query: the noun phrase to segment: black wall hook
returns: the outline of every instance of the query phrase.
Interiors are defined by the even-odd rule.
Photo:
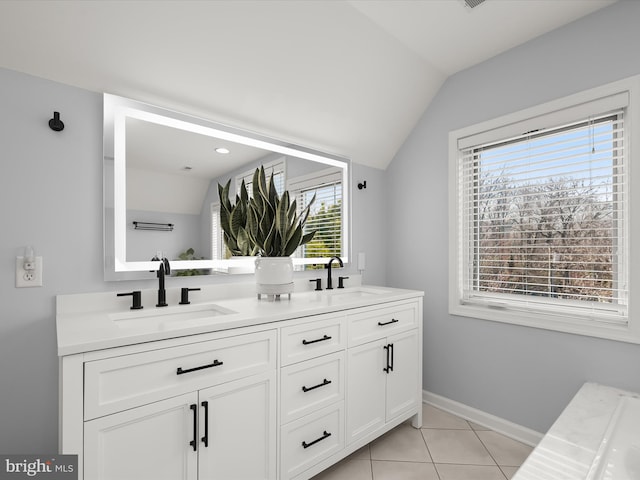
[[[358,189],[363,190],[361,189],[366,189],[367,185],[366,186],[366,181],[362,181],[364,182],[358,183],[358,186],[357,184]]]
[[[54,112],[54,114],[53,118],[49,120],[49,126],[52,130],[57,131],[62,131],[64,128],[64,124],[60,119],[60,113],[58,112]]]

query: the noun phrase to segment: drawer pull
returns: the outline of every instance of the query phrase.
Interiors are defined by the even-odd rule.
[[[180,367],[177,368],[177,370],[176,374],[179,375],[188,373],[200,370],[219,366],[223,365],[223,362],[221,362],[216,359],[210,364],[192,368],[184,370]]]
[[[307,345],[319,342],[328,340],[332,338],[332,337],[325,334],[323,337],[315,340],[308,341],[304,339],[303,338],[302,343],[303,345]]]
[[[190,441],[189,445],[193,447],[193,451],[197,451],[197,405],[193,403],[190,407],[190,408],[193,412],[193,440]]]
[[[383,326],[399,322],[399,320],[397,319],[395,319],[391,318],[393,319],[387,322],[378,322],[379,327],[380,326]]]
[[[325,379],[324,379],[322,383],[315,385],[311,387],[302,386],[302,391],[306,393],[306,392],[319,388],[323,386],[328,385],[332,383],[332,381]]]
[[[303,448],[307,448],[331,436],[331,433],[329,433],[325,430],[323,433],[323,435],[315,440],[310,442],[311,443],[306,443],[304,440],[302,443]]]

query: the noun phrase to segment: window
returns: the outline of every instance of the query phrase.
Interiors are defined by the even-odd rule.
[[[328,169],[291,180],[288,188],[295,197],[299,214],[306,207],[315,195],[315,201],[311,207],[310,214],[305,225],[304,234],[314,230],[317,231],[312,241],[300,247],[294,256],[305,258],[327,258],[343,255],[342,214],[343,203],[342,198],[342,173],[337,169]],[[308,265],[304,268],[314,268],[314,265]]]
[[[211,259],[215,260],[219,260],[223,259],[223,232],[220,223],[220,204],[216,203],[211,203]]]
[[[450,133],[450,178],[452,194],[454,248],[450,256],[450,313],[628,340],[630,310],[629,197],[630,132],[629,128],[630,90],[603,87],[593,92],[588,92],[508,117]]]

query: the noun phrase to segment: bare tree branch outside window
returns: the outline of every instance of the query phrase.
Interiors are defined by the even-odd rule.
[[[472,284],[474,291],[536,296],[594,302],[616,302],[615,281],[618,243],[617,220],[619,199],[616,185],[622,172],[618,171],[617,155],[620,148],[616,135],[616,116],[575,125],[559,130],[473,150],[473,171],[471,217],[474,240]]]

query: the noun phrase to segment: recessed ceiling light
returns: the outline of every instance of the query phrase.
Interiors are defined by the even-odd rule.
[[[230,150],[226,148],[222,147],[218,147],[220,148],[216,148],[215,151],[220,154],[226,154],[230,153]]]

